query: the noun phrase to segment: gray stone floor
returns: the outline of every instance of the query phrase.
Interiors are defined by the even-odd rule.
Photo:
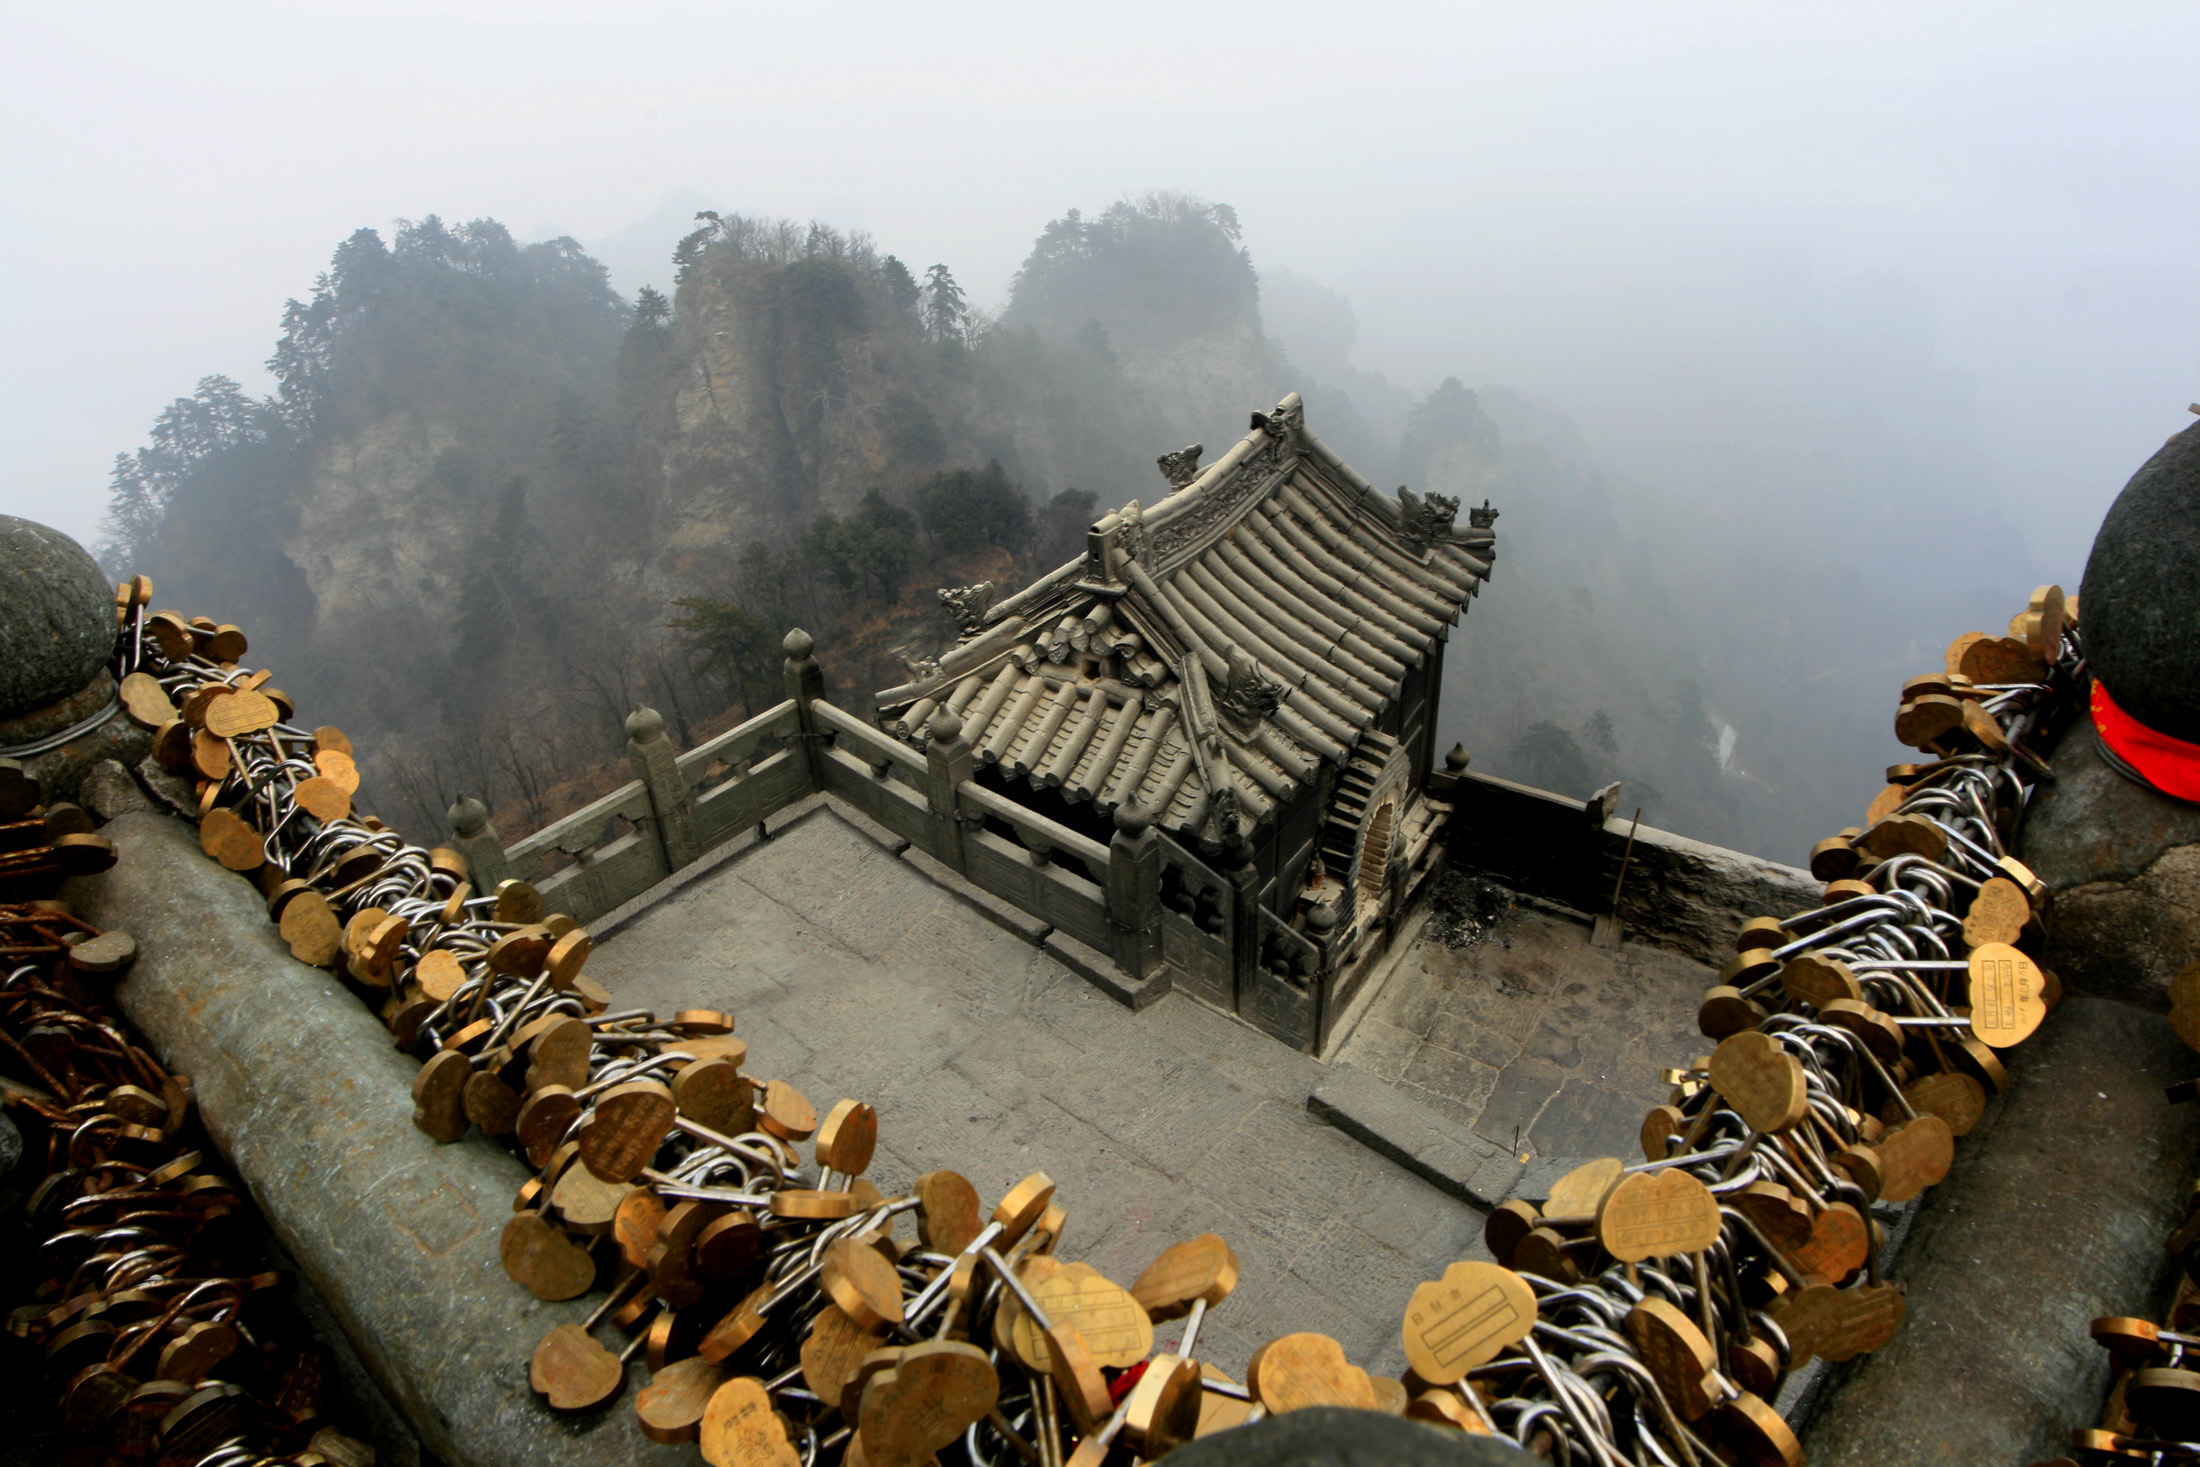
[[[1668,1097],[1658,1073],[1710,1050],[1694,1021],[1703,990],[1716,980],[1712,970],[1666,951],[1628,942],[1616,951],[1590,947],[1584,926],[1516,907],[1477,943],[1457,950],[1425,937],[1409,950],[1337,1055],[1499,1145],[1543,1157],[1615,1155],[1635,1158],[1643,1111]]]
[[[1244,1266],[1240,1286],[1202,1331],[1210,1359],[1236,1373],[1264,1340],[1305,1328],[1334,1334],[1364,1368],[1392,1375],[1403,1367],[1400,1320],[1411,1290],[1462,1257],[1482,1257],[1481,1214],[1308,1115],[1305,1103],[1324,1066],[1178,994],[1133,1014],[889,850],[851,820],[825,806],[665,898],[602,943],[589,969],[624,1004],[733,1010],[756,1076],[789,1079],[823,1110],[844,1095],[870,1101],[881,1115],[874,1179],[890,1193],[924,1170],[949,1166],[969,1176],[989,1203],[1030,1170],[1050,1173],[1070,1214],[1063,1249],[1126,1284],[1168,1244],[1209,1229],[1229,1239]]]

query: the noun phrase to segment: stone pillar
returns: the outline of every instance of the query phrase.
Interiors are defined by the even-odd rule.
[[[794,702],[798,719],[797,746],[804,765],[809,789],[814,792],[825,788],[820,756],[820,733],[810,706],[812,702],[823,698],[825,692],[821,665],[811,656],[815,640],[803,629],[797,628],[790,631],[783,640],[783,649],[786,654],[785,673],[789,698]]]
[[[672,741],[665,734],[663,717],[654,709],[642,707],[631,713],[624,724],[630,737],[627,754],[631,766],[648,791],[656,830],[668,874],[692,862],[699,853],[694,830],[693,801],[678,766]]]
[[[493,895],[499,884],[511,876],[510,865],[500,838],[489,820],[489,812],[482,802],[470,796],[461,796],[448,810],[453,846],[467,858],[470,881],[477,895]]]
[[[1159,971],[1164,959],[1159,892],[1161,873],[1160,839],[1151,828],[1151,819],[1141,807],[1127,802],[1115,810],[1116,833],[1111,840],[1106,889],[1108,916],[1115,930],[1116,965],[1133,978],[1144,979]]]
[[[929,725],[926,790],[934,828],[938,859],[959,872],[964,868],[962,828],[958,820],[957,787],[974,772],[975,746],[965,737],[962,722],[943,705],[935,711]]]

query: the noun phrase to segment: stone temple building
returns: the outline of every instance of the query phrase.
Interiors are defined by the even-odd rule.
[[[975,746],[979,778],[1040,813],[1105,840],[1110,820],[1150,825],[1225,873],[1249,872],[1259,910],[1323,944],[1341,1005],[1438,852],[1447,807],[1428,798],[1443,656],[1450,632],[1492,570],[1496,512],[1486,505],[1458,524],[1456,499],[1380,491],[1308,429],[1294,392],[1213,464],[1200,468],[1198,445],[1160,460],[1173,490],[1150,508],[1133,501],[1091,527],[1086,554],[996,603],[989,583],[940,593],[963,635],[912,682],[877,695],[880,725],[921,747],[950,723]],[[1292,956],[1246,941],[1229,966],[1186,964],[1225,1007],[1265,969],[1292,975]],[[1164,901],[1212,931],[1222,918],[1215,886],[1179,879],[1164,884]]]

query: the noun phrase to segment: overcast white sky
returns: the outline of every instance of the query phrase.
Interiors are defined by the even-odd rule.
[[[2073,579],[2107,500],[2200,396],[2200,8],[2190,4],[1108,5],[136,5],[0,3],[0,447],[0,508],[93,537],[111,455],[140,443],[155,411],[211,372],[257,387],[284,297],[302,294],[346,232],[431,212],[600,239],[685,187],[733,207],[860,225],[914,265],[948,261],[977,300],[996,305],[1031,238],[1050,216],[1157,187],[1235,204],[1256,259],[1344,290],[1361,321],[1354,362],[1423,389],[1441,375],[1513,383],[1558,400],[1614,453],[1640,452],[1647,477],[1686,488],[1699,450],[1733,468],[1724,438],[1779,440],[1781,402],[1825,377],[1782,372],[1798,344],[1862,330],[1873,349],[1831,358],[1877,374],[1898,357],[1936,395],[1970,403],[1990,494],[2042,563]]]

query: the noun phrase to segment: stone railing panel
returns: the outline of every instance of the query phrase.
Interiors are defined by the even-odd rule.
[[[585,926],[646,891],[671,873],[654,838],[644,829],[617,838],[537,883],[547,911],[563,912]]]
[[[707,851],[748,830],[813,792],[806,765],[798,752],[790,749],[771,754],[746,774],[710,788],[695,802],[694,826],[699,847]]]
[[[798,727],[795,704],[790,698],[767,709],[733,728],[711,738],[689,751],[676,757],[675,762],[690,791],[698,790],[707,783],[709,768],[715,763],[730,766],[735,778],[753,761],[760,745],[774,737],[785,737]]]
[[[867,764],[861,756],[843,747],[827,749],[821,762],[826,792],[847,802],[863,815],[930,855],[939,858],[936,823],[924,794],[892,776],[898,766]]]
[[[511,875],[535,882],[543,860],[553,852],[561,852],[585,860],[602,846],[626,838],[612,829],[614,821],[623,820],[638,828],[653,818],[646,787],[640,780],[633,780],[518,841],[504,853]]]

